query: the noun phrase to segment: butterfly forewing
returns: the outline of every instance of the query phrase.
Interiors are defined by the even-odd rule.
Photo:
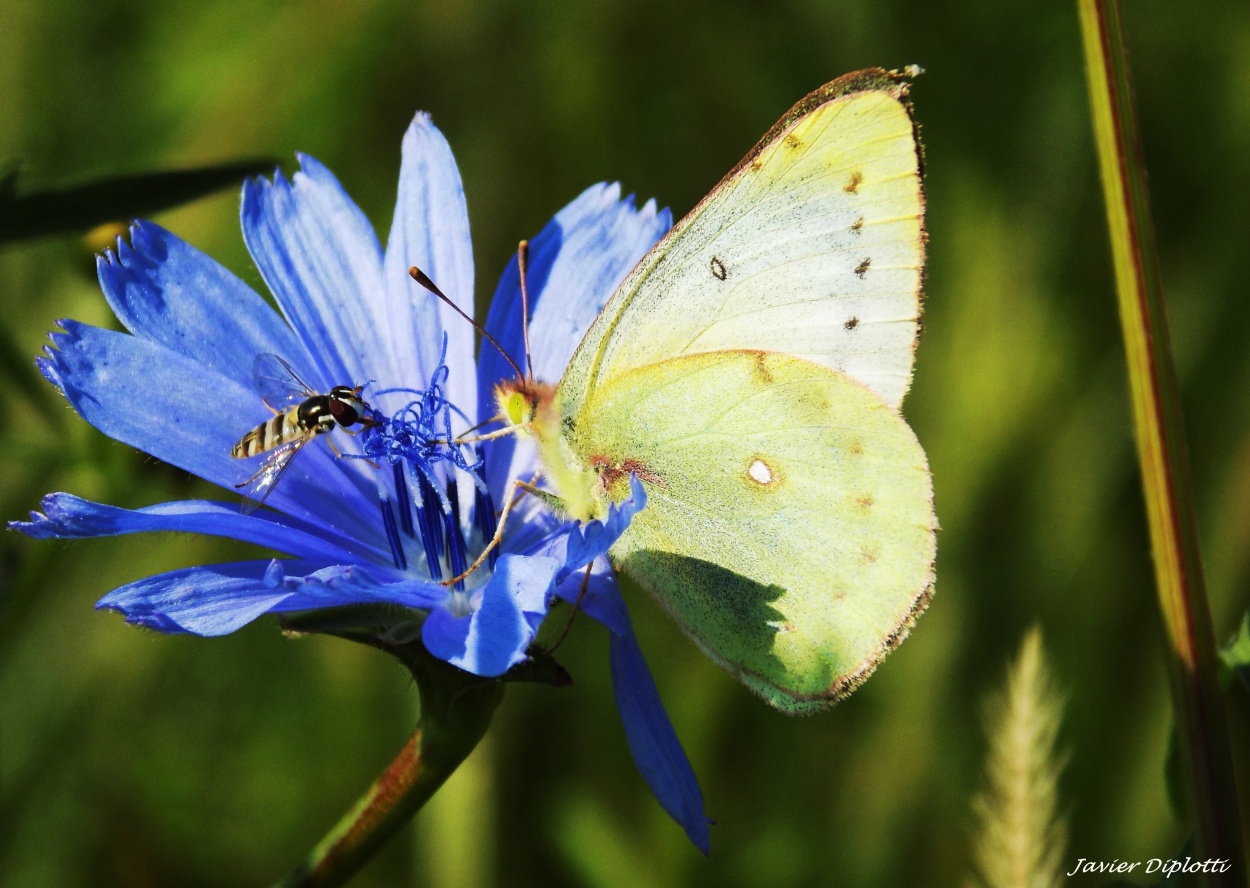
[[[903,78],[878,71],[849,75],[813,93],[797,105],[722,182],[647,255],[623,283],[586,335],[560,385],[564,415],[575,415],[588,392],[620,372],[680,355],[741,348],[790,353],[844,372],[873,389],[896,409],[909,385],[918,326],[924,233],[919,154]]]

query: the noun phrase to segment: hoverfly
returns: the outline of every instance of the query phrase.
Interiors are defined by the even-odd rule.
[[[244,490],[246,498],[241,510],[246,514],[255,511],[273,489],[303,445],[317,436],[331,431],[337,426],[346,428],[358,424],[367,427],[375,423],[367,415],[370,406],[361,398],[362,387],[334,386],[329,393],[321,394],[312,389],[283,358],[271,353],[262,353],[256,359],[253,370],[255,385],[266,405],[276,414],[251,430],[235,443],[231,451],[231,457],[242,459],[268,454],[260,468],[247,480],[235,486]]]

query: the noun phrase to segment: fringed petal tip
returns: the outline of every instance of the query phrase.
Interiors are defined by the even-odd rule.
[[[36,357],[34,364],[41,376],[50,383],[63,395],[65,394],[64,382],[56,364],[54,356],[55,350],[49,346],[44,346],[44,356]]]
[[[186,633],[209,637],[232,633],[267,612],[290,594],[287,590],[270,586],[263,579],[268,562],[247,562],[243,563],[188,568],[143,579],[115,589],[97,602],[96,608],[114,610],[122,613],[127,622],[171,634]]]
[[[7,521],[7,528],[35,539],[52,539],[79,536],[71,530],[65,519],[65,510],[62,505],[66,501],[84,501],[70,494],[62,493],[49,493],[42,498],[40,504],[41,511],[30,511],[30,521]]]
[[[269,193],[275,189],[284,192],[290,188],[290,184],[281,166],[275,165],[272,174],[268,176],[260,174],[245,178],[242,187],[240,209],[241,218],[246,219],[259,213]]]
[[[9,528],[39,539],[71,539],[157,532],[193,533],[234,539],[271,549],[293,557],[328,563],[350,563],[356,556],[336,540],[325,538],[295,520],[277,513],[242,514],[239,504],[205,500],[179,500],[132,510],[95,502],[66,493],[50,493],[41,500],[41,512],[31,512],[30,522],[10,522]]]
[[[130,625],[137,626],[166,634],[193,634],[161,614],[157,613],[128,612],[125,608],[109,603],[102,599],[95,606],[96,611],[113,611],[121,614],[125,622]]]
[[[337,178],[326,166],[312,155],[297,151],[295,155],[300,168],[291,178],[298,188],[299,180],[305,178],[319,184],[328,185],[341,192],[344,197],[350,200]]]
[[[610,207],[615,203],[615,208],[619,214],[618,223],[636,225],[646,229],[657,229],[660,236],[671,227],[671,211],[668,207],[660,208],[655,198],[649,198],[639,207],[637,194],[633,191],[620,198],[622,188],[620,182],[600,183],[605,189],[604,194],[605,205]]]
[[[53,322],[54,328],[46,334],[48,342],[41,347],[42,355],[35,357],[35,365],[42,376],[60,391],[62,395],[68,397],[66,386],[66,368],[63,356],[63,351],[73,346],[79,339],[77,333],[81,325],[71,319],[59,319]]]

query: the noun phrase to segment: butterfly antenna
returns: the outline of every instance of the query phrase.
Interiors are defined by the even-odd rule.
[[[527,379],[532,380],[533,376],[528,324],[530,314],[529,309],[527,286],[528,241],[523,239],[518,245],[517,254],[522,306],[522,327],[525,355],[527,367]]]
[[[495,339],[495,338],[451,300],[439,289],[429,277],[416,266],[411,266],[408,274],[419,284],[439,298],[473,326],[481,335],[493,345],[512,368],[518,379],[522,378],[521,370],[517,364]],[[528,343],[526,349],[528,358]]]

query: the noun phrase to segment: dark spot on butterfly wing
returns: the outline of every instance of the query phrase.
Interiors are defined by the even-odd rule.
[[[715,256],[710,259],[710,268],[713,276],[722,282],[727,279],[727,269],[722,260]]]
[[[589,459],[590,464],[599,475],[601,484],[604,490],[612,499],[621,500],[628,494],[627,478],[631,475],[637,476],[643,482],[663,489],[668,486],[665,479],[641,460],[634,458],[627,458],[618,462],[604,455],[592,455]]]
[[[859,187],[863,180],[863,174],[860,170],[853,171],[847,183],[844,187],[844,191],[851,194],[857,194]]]
[[[864,220],[862,216],[856,219],[849,227],[852,232],[856,234],[861,234],[864,223]]]
[[[855,268],[854,272],[860,279],[864,279],[871,264],[871,258],[866,258]]]
[[[789,133],[784,137],[783,142],[789,149],[794,150],[802,146],[802,141],[793,133]]]
[[[853,316],[843,323],[844,330],[851,331],[857,328],[860,322],[858,317]]]

